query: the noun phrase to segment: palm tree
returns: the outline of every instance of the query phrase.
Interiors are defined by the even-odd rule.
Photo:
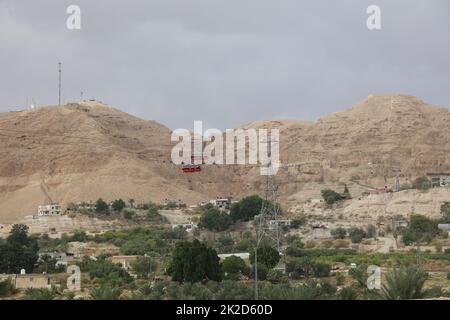
[[[91,291],[90,295],[92,300],[118,300],[122,292],[122,290],[117,288],[103,287],[99,287],[101,288],[93,288]]]
[[[389,272],[386,278],[386,283],[383,285],[382,290],[384,297],[389,300],[397,300],[416,299],[424,297],[423,286],[425,281],[428,275],[421,269],[414,266],[410,267],[404,267],[400,269],[395,269]]]

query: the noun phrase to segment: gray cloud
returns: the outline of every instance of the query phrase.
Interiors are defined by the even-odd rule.
[[[323,115],[349,106],[373,92],[401,92],[415,95],[433,104],[450,106],[450,3],[446,0],[371,0],[302,1],[294,0],[153,0],[145,1],[93,0],[50,1],[0,0],[0,111],[22,108],[34,98],[39,105],[55,104],[57,100],[57,61],[64,62],[64,101],[78,100],[82,90],[86,97],[94,97],[140,117],[157,120],[172,128],[191,128],[194,120],[203,120],[208,127],[228,128],[259,119],[289,118],[314,120]],[[65,28],[66,9],[69,4],[79,4],[82,10],[82,31],[70,31]],[[371,4],[381,5],[383,30],[372,32],[366,29],[366,7]]]

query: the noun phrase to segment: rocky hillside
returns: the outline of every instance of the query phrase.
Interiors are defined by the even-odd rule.
[[[170,163],[171,144],[169,129],[155,122],[139,119],[106,105],[93,102],[84,102],[60,107],[49,107],[0,114],[0,223],[18,219],[27,214],[35,213],[38,205],[52,201],[63,203],[92,200],[102,197],[109,200],[119,197],[133,198],[137,201],[180,199],[190,204],[224,195],[241,196],[261,192],[264,180],[256,166],[205,166],[199,174],[183,174],[179,168]],[[373,95],[349,109],[323,117],[316,122],[293,121],[260,121],[244,126],[244,128],[279,128],[281,132],[280,147],[281,159],[284,164],[297,164],[281,169],[277,177],[283,202],[289,205],[319,196],[320,190],[326,186],[338,188],[343,183],[349,184],[351,192],[357,193],[369,186],[379,187],[394,184],[398,174],[402,183],[430,171],[450,171],[449,155],[450,143],[450,111],[446,108],[433,107],[413,97],[402,95]]]

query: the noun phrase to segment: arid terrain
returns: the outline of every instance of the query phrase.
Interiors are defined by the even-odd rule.
[[[229,194],[237,199],[246,195],[263,193],[264,180],[257,166],[204,165],[200,174],[185,174],[169,160],[173,144],[170,140],[171,131],[163,125],[129,115],[109,106],[95,102],[81,102],[58,107],[52,106],[0,114],[0,223],[9,223],[35,213],[38,205],[56,201],[64,205],[71,202],[94,200],[100,197],[109,200],[119,198],[161,202],[165,199],[181,200],[189,205]],[[397,94],[371,95],[351,108],[322,117],[316,122],[288,120],[272,121],[259,121],[243,126],[243,128],[280,128],[280,153],[282,163],[298,165],[281,168],[277,176],[282,204],[288,208],[302,206],[312,199],[320,198],[320,190],[328,186],[338,189],[347,183],[354,198],[370,187],[394,186],[397,175],[401,183],[411,182],[415,178],[429,172],[450,170],[449,154],[450,144],[450,113],[449,109],[431,106],[414,97]],[[351,211],[353,207],[364,206],[356,201],[344,214]]]

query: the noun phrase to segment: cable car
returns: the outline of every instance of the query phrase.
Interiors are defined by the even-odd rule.
[[[192,173],[201,172],[201,167],[200,165],[192,164],[188,164],[186,165],[182,165],[182,171],[185,173]]]

